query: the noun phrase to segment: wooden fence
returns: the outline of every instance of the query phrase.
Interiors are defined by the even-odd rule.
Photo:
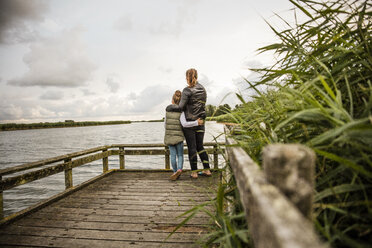
[[[119,155],[120,169],[125,169],[125,157],[131,155],[164,155],[165,161],[165,170],[170,170],[170,153],[168,147],[163,144],[116,144],[114,145],[97,147],[82,151],[55,157],[43,160],[0,170],[0,219],[4,219],[3,208],[3,191],[40,179],[62,172],[65,172],[65,186],[66,190],[73,188],[73,182],[72,169],[91,162],[102,159],[103,174],[109,171],[109,165],[108,160],[109,156]],[[204,145],[208,154],[213,154],[213,160],[214,168],[218,168],[218,154],[221,153],[218,147],[221,143],[210,142],[204,143]],[[186,148],[183,153],[187,154],[188,150]],[[12,176],[14,173],[21,174]]]
[[[259,167],[240,146],[237,146],[237,142],[229,136],[230,131],[225,126],[226,138],[226,151],[229,159],[229,163],[236,180],[240,196],[245,212],[250,234],[256,248],[291,248],[328,247],[320,241],[313,229],[312,216],[313,188],[315,156],[313,151],[306,147],[301,145],[292,145],[276,144],[265,147],[263,151],[263,167],[262,171]]]

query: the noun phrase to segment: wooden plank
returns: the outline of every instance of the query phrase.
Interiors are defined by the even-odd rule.
[[[174,225],[179,223],[187,217],[181,217],[167,216],[163,217],[155,216],[135,216],[137,217],[122,215],[124,216],[118,216],[118,215],[113,218],[113,216],[101,215],[96,213],[89,215],[82,215],[77,213],[69,212],[63,212],[51,214],[52,213],[46,213],[38,212],[37,214],[33,214],[27,217],[34,219],[41,222],[47,219],[50,220],[68,220],[80,222],[88,221],[104,223],[120,223],[124,224],[129,223],[145,223],[143,224],[153,223],[161,225]],[[190,225],[202,225],[209,224],[210,219],[205,217],[195,218],[191,219],[188,223]]]
[[[160,209],[145,210],[140,207],[134,210],[126,209],[111,210],[101,209],[94,209],[72,208],[46,208],[39,210],[39,213],[49,213],[52,215],[59,210],[71,211],[77,214],[84,215],[98,214],[102,215],[113,216],[128,216],[149,217],[153,216],[162,217],[172,217],[176,218],[185,212],[181,208],[181,210],[177,209],[177,206],[174,206],[172,211],[164,211]],[[203,212],[196,214],[196,217],[207,217],[207,214]]]
[[[43,227],[23,226],[17,226],[11,225],[1,230],[3,234],[11,234],[15,233],[19,235],[28,235],[44,237],[61,237],[74,239],[77,238],[89,239],[104,240],[132,241],[137,241],[146,240],[146,242],[163,242],[167,237],[169,233],[161,232],[135,232],[131,231],[103,230],[90,229],[88,230],[83,229],[65,228],[47,228]],[[190,243],[190,240],[194,240],[198,239],[199,233],[176,233],[169,238],[169,242]]]
[[[80,204],[99,204],[111,206],[127,206],[146,205],[153,206],[155,207],[160,205],[163,206],[186,206],[188,207],[197,205],[198,201],[190,200],[192,199],[185,201],[176,201],[154,200],[153,199],[149,200],[140,199],[134,200],[118,199],[114,199],[106,200],[108,199],[88,198],[75,198],[72,200],[64,200],[66,199],[61,200],[61,204],[74,204],[78,206]]]
[[[106,248],[129,247],[137,247],[156,248],[160,247],[164,248],[175,247],[179,248],[200,247],[191,242],[187,243],[169,242],[157,242],[135,241],[122,241],[114,240],[84,239],[78,238],[72,239],[56,237],[48,237],[30,236],[24,235],[20,236],[12,235],[0,234],[0,243],[1,247],[30,247],[30,243],[35,246],[44,247],[64,247],[68,248],[75,247],[102,247]]]
[[[36,220],[37,221],[52,220],[69,220],[79,222],[88,221],[104,223],[120,223],[124,224],[129,223],[145,223],[143,224],[153,223],[161,225],[175,225],[183,221],[186,217],[177,217],[164,216],[166,217],[152,216],[148,217],[140,216],[133,218],[133,216],[118,216],[118,215],[113,218],[113,216],[101,215],[100,214],[82,215],[76,213],[68,212],[63,212],[51,214],[38,212],[37,214],[33,214],[29,216],[26,216]],[[190,225],[202,225],[209,224],[210,218],[200,217],[202,218],[195,218],[191,219],[188,223]]]
[[[160,225],[156,223],[125,223],[125,224],[117,222],[104,222],[82,221],[65,220],[45,219],[42,222],[37,219],[27,218],[17,222],[17,226],[41,227],[48,228],[63,228],[82,229],[87,230],[91,229],[111,231],[122,231],[141,232],[145,231],[154,232],[169,232],[169,230],[174,230],[175,225]],[[194,233],[205,232],[208,225],[192,225],[186,224],[186,225],[176,230],[176,233]]]
[[[173,212],[184,212],[189,210],[198,204],[194,204],[186,205],[182,204],[165,205],[162,201],[157,204],[140,204],[140,202],[137,204],[119,204],[105,203],[101,203],[79,202],[81,203],[73,202],[65,202],[59,204],[53,208],[59,211],[73,211],[76,209],[88,209],[93,212],[98,209],[103,210],[119,211],[124,211],[128,210],[132,211],[139,210],[148,211],[152,211],[155,209],[166,212],[166,211]],[[206,209],[212,210],[212,207],[206,207]]]
[[[76,209],[90,209],[92,212],[98,209],[115,211],[130,210],[132,211],[140,209],[144,211],[151,211],[157,209],[161,211],[178,212],[185,212],[189,210],[198,204],[187,205],[181,204],[166,205],[161,202],[158,204],[114,204],[110,203],[106,204],[102,203],[89,203],[85,202],[83,203],[69,202],[65,202],[67,203],[62,203],[53,208],[59,211],[73,211]],[[212,211],[214,207],[209,206],[204,208]]]

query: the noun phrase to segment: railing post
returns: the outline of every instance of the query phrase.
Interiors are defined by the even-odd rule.
[[[311,220],[312,216],[313,189],[314,185],[315,161],[315,154],[312,150],[305,146],[297,144],[271,144],[264,148],[263,153],[263,168],[268,182],[278,187],[283,194],[287,196],[290,201],[295,204],[302,214]]]
[[[214,164],[214,169],[218,169],[218,155],[217,144],[215,144],[214,146],[213,144],[213,148]]]
[[[65,189],[69,189],[69,188],[73,187],[72,169],[71,159],[72,158],[68,158],[64,160],[64,163],[68,163],[68,164],[65,168]]]
[[[107,172],[108,170],[108,156],[104,156],[106,157],[103,157],[102,162],[103,160],[103,173]],[[102,151],[103,153],[107,152],[107,149],[103,149]]]
[[[0,219],[3,219],[4,217],[3,202],[3,191],[0,191]],[[2,176],[0,176],[0,181],[2,181]]]
[[[119,150],[119,155],[120,165],[120,169],[125,169],[125,159],[124,155],[125,157],[125,152],[124,147],[120,147]]]
[[[170,168],[170,152],[169,147],[166,146],[165,149],[165,169],[169,170]]]

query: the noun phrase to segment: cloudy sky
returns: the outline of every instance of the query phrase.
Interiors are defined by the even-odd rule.
[[[0,122],[48,122],[72,119],[77,121],[92,120],[140,120],[159,119],[163,117],[165,107],[169,104],[173,92],[186,86],[185,71],[190,68],[196,68],[199,73],[199,81],[206,87],[208,94],[207,104],[218,105],[222,103],[236,104],[237,100],[232,93],[244,91],[246,86],[242,81],[242,77],[253,79],[258,76],[251,73],[247,68],[270,64],[274,60],[271,55],[258,55],[256,49],[275,42],[275,37],[264,19],[278,27],[281,25],[273,13],[283,16],[290,15],[292,6],[288,0],[155,0],[47,0],[0,0]]]

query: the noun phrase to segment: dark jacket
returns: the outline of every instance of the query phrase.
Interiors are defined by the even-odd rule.
[[[179,105],[180,109],[185,112],[185,116],[187,121],[193,121],[199,119],[197,118],[205,119],[206,117],[206,113],[205,108],[207,96],[205,88],[200,84],[197,82],[195,86],[191,88],[192,87],[185,87],[183,90],[181,98]]]
[[[165,128],[164,144],[167,145],[175,145],[181,142],[183,142],[184,138],[184,133],[183,135],[182,127],[180,121],[180,117],[181,113],[180,109],[178,105],[172,104],[168,105],[166,109]]]

